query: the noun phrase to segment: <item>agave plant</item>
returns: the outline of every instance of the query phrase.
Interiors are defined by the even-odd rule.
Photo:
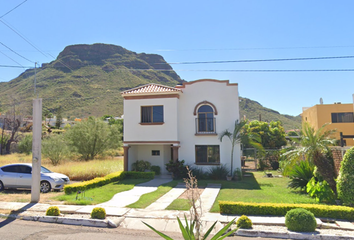
[[[183,237],[183,238],[187,240],[199,240],[194,231],[195,223],[193,220],[189,224],[185,215],[185,225],[184,227],[181,221],[177,216],[178,223]],[[230,227],[235,221],[235,219],[231,221],[224,227],[215,234],[210,240],[220,240],[225,238],[229,236],[235,232],[239,228],[236,228],[228,232],[227,231]],[[168,236],[157,230],[148,224],[144,222],[143,223],[163,238],[169,240],[173,240],[172,238]],[[214,228],[217,222],[217,220],[207,231],[203,237],[200,239],[205,240],[209,236],[211,232]],[[227,233],[224,235],[222,234]]]

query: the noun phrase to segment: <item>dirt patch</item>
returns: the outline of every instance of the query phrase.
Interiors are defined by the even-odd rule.
[[[1,201],[8,202],[30,202],[31,200],[31,191],[27,190],[5,190],[0,193],[0,197]],[[57,196],[65,194],[62,192],[50,192],[48,193],[41,193],[40,196],[40,203],[57,204],[63,204],[63,202],[51,199]]]
[[[181,194],[178,198],[179,199],[188,199],[189,194],[191,194],[190,191],[191,190],[185,190],[187,191],[183,191],[185,192]],[[199,195],[201,195],[205,188],[198,188]]]

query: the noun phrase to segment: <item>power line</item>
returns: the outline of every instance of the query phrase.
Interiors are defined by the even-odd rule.
[[[13,11],[20,6],[26,2],[28,0],[23,1],[23,2],[19,4],[15,7],[7,12],[1,16],[0,17],[1,18],[2,18],[8,14]]]
[[[243,63],[262,62],[266,62],[285,61],[297,61],[320,60],[339,59],[349,59],[354,58],[354,56],[334,56],[330,57],[311,57],[305,58],[307,57],[297,58],[290,58],[270,59],[261,59],[241,60],[237,60],[217,61],[210,61],[190,62],[177,62],[167,63],[170,64],[206,64],[225,63]],[[155,63],[158,64],[166,64],[164,63]]]
[[[14,62],[18,64],[19,66],[24,67],[22,65],[7,55],[1,51],[0,52],[2,54],[13,61]]]
[[[27,66],[21,66],[23,65],[19,66],[5,65],[0,65],[0,67],[7,68],[32,68]]]
[[[33,44],[23,36],[17,31],[10,26],[1,19],[0,20],[1,24],[2,23],[9,28],[24,40],[39,52],[46,57],[48,56],[40,50]]]
[[[184,51],[235,51],[254,50],[274,50],[303,49],[318,49],[327,48],[325,49],[334,48],[354,48],[354,45],[347,45],[343,46],[318,46],[298,47],[260,47],[240,48],[215,48],[195,49],[158,49],[154,51],[158,51],[165,52]]]
[[[0,44],[7,48],[8,49],[12,52],[24,59],[32,63],[34,63],[34,62],[23,56],[16,52],[17,51],[12,50],[12,49],[1,42],[0,43]]]

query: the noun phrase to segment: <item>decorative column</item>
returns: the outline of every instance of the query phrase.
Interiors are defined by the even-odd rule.
[[[177,162],[178,158],[178,150],[180,146],[176,145],[172,145],[171,147],[172,149],[172,153],[173,161],[176,162]]]
[[[128,154],[130,146],[126,145],[123,146],[124,152],[124,171],[128,171]]]

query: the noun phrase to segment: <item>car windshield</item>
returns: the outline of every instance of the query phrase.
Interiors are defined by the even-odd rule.
[[[42,166],[41,167],[41,173],[50,173],[52,172],[48,169]]]

